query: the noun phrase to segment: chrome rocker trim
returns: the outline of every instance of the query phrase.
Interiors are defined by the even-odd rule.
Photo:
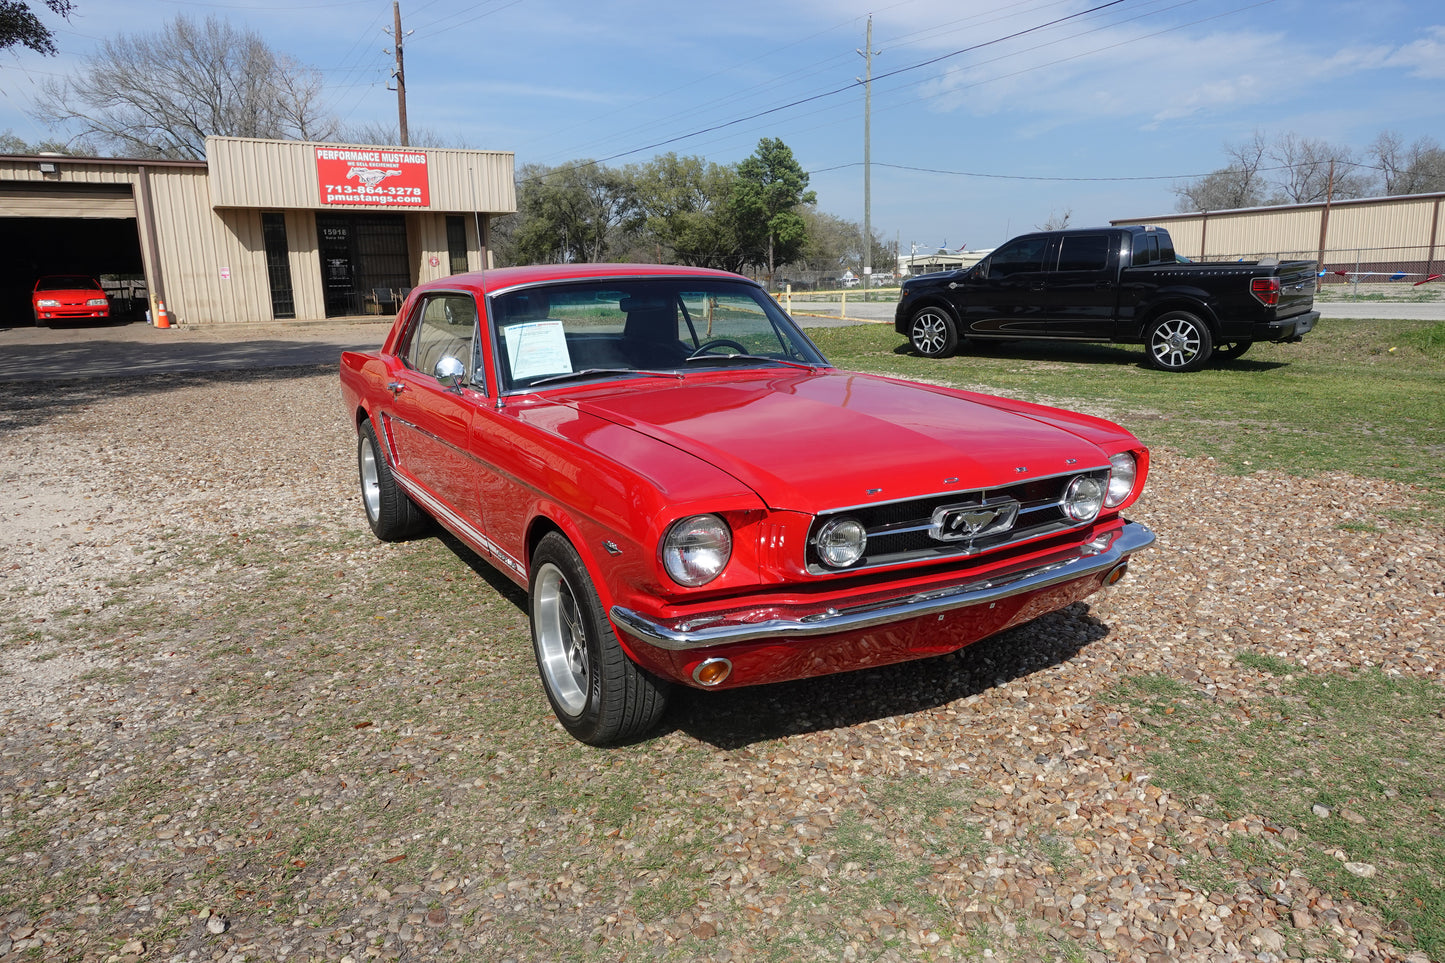
[[[614,606],[609,614],[617,629],[664,650],[681,651],[753,641],[766,638],[804,638],[864,630],[882,625],[989,603],[1046,588],[1110,570],[1134,553],[1152,545],[1157,537],[1145,524],[1128,522],[1105,547],[1101,539],[1081,546],[1075,556],[996,576],[845,609],[830,609],[796,619],[774,619],[756,622],[737,621],[735,617],[724,624],[707,624],[708,618],[685,619],[675,624],[664,624],[621,606]]]

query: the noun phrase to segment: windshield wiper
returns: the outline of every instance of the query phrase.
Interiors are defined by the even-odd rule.
[[[760,362],[778,364],[813,370],[816,366],[803,362],[780,358],[742,353],[716,354],[708,352],[689,355],[684,361],[689,362],[708,360],[713,361],[725,361],[742,360],[752,362]]]
[[[545,385],[600,376],[640,375],[662,377],[672,377],[680,380],[684,377],[680,372],[629,368],[589,368],[576,371],[547,376],[532,382],[527,386],[528,390]]]

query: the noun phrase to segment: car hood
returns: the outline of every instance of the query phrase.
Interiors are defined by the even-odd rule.
[[[1007,410],[1008,401],[838,370],[820,373],[791,371],[712,379],[703,374],[675,384],[636,385],[625,393],[581,392],[569,399],[580,411],[636,430],[703,459],[746,484],[772,508],[807,512],[1011,484],[1024,480],[1108,465],[1106,453],[1087,436],[1107,433],[1127,438],[1123,430],[1098,420],[1033,406],[1030,412]],[[1067,427],[1059,422],[1070,417],[1080,423]]]

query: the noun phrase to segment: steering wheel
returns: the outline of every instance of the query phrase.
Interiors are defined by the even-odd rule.
[[[739,343],[730,339],[720,338],[711,340],[705,342],[689,355],[689,358],[698,357],[710,352],[714,347],[726,347],[734,349],[740,354],[749,354],[748,349]]]

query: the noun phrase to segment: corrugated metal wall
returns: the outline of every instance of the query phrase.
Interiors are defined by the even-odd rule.
[[[1167,228],[1180,254],[1201,259],[1299,254],[1314,258],[1321,247],[1321,230],[1327,207],[1321,203],[1286,207],[1169,215],[1112,220],[1113,225],[1153,224]],[[1381,261],[1393,258],[1388,252],[1398,252],[1397,260],[1439,261],[1439,246],[1445,242],[1445,193],[1411,196],[1338,201],[1329,205],[1323,246],[1327,255],[1352,251],[1377,252]]]
[[[207,159],[211,172],[211,203],[218,207],[321,208],[315,149],[353,148],[368,150],[404,150],[427,155],[430,205],[408,211],[511,213],[516,209],[512,153],[506,152],[305,143],[213,137],[206,140]],[[345,205],[327,209],[349,210]]]

